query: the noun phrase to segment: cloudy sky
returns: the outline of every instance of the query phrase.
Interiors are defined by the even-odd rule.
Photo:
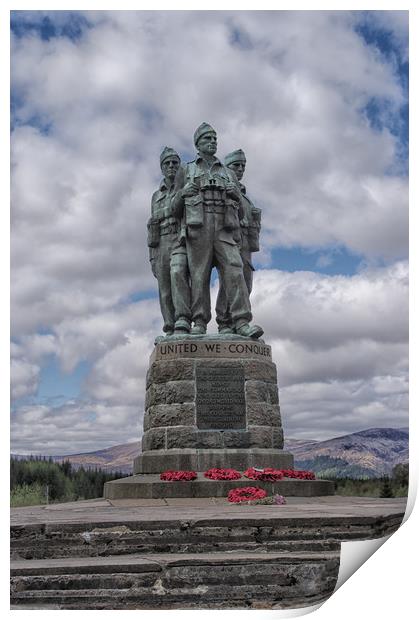
[[[142,432],[144,380],[155,336],[162,330],[156,283],[149,268],[145,226],[150,210],[150,196],[160,181],[159,153],[166,144],[178,149],[184,159],[194,158],[193,131],[204,119],[218,130],[220,157],[239,147],[246,152],[248,163],[244,181],[255,204],[263,210],[262,252],[254,255],[256,271],[252,304],[255,321],[263,326],[277,364],[284,426],[287,437],[320,439],[372,427],[407,426],[407,305],[408,255],[407,104],[408,12],[217,11],[213,12],[152,11],[70,12],[19,11],[12,13],[12,451],[22,453],[69,454],[137,440]]]

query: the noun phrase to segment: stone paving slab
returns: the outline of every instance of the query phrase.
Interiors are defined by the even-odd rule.
[[[192,504],[190,498],[168,498],[165,500],[167,507],[185,507],[189,506],[200,507],[206,507],[216,505],[215,499],[220,500],[219,504],[223,505],[228,504],[228,500],[225,498],[195,498]],[[116,505],[113,500],[111,500],[112,504]]]
[[[63,504],[49,504],[46,508],[50,511],[69,509],[71,510],[76,509],[76,510],[80,508],[80,502],[70,502]],[[102,498],[97,500],[85,500],[85,507],[92,509],[98,507],[103,507],[108,505],[107,500]],[[154,500],[148,500],[149,503],[143,505],[154,505],[149,502]]]
[[[242,552],[231,551],[227,552],[195,553],[161,553],[142,555],[136,554],[100,557],[53,558],[38,560],[17,560],[11,561],[11,575],[81,574],[94,571],[111,573],[120,571],[151,572],[159,572],[164,567],[193,565],[191,566],[229,564],[271,563],[279,561],[285,562],[300,562],[320,560],[325,561],[336,557],[338,552],[334,551],[308,552],[304,551],[260,552]]]
[[[137,572],[154,572],[162,570],[158,559],[150,555],[148,557],[136,555],[125,556],[89,557],[50,558],[41,560],[34,559],[28,560],[11,560],[10,567],[12,576],[19,575],[24,575],[69,574],[81,574],[87,571],[94,572],[94,570],[111,572],[124,569]]]
[[[178,520],[216,520],[220,521],[244,519],[300,519],[373,518],[405,514],[407,498],[390,499],[334,496],[308,498],[290,497],[285,506],[255,505],[236,505],[228,503],[224,498],[212,498],[188,499],[182,502],[171,500],[160,500],[156,505],[154,500],[131,500],[126,504],[120,504],[121,500],[91,500],[43,506],[34,506],[11,509],[11,526],[56,523],[93,523],[139,521],[159,522]]]
[[[142,499],[138,500],[134,499],[123,499],[117,500],[110,502],[108,500],[104,500],[109,502],[108,505],[115,507],[165,507],[168,505],[164,499],[155,499],[151,498],[149,499]]]

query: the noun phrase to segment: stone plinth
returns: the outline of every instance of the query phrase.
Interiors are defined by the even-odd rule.
[[[334,483],[321,480],[285,480],[275,483],[256,483],[244,477],[236,481],[214,481],[205,479],[202,473],[211,468],[232,468],[242,472],[250,467],[284,469],[294,469],[294,460],[292,454],[283,450],[283,434],[279,404],[276,365],[272,362],[271,347],[263,342],[234,335],[159,338],[151,357],[147,375],[142,453],[134,460],[134,476],[106,483],[104,489],[104,497],[110,499],[139,498],[185,498],[226,497],[230,489],[239,486],[261,486],[269,493],[305,497],[334,495]],[[159,474],[168,470],[192,470],[198,472],[198,479],[191,482],[161,482]]]
[[[202,472],[212,467],[224,468],[228,467],[242,471],[250,467],[271,467],[279,469],[291,469],[293,465],[293,458],[290,453],[280,450],[251,448],[252,449],[194,449],[172,450],[156,450],[143,453],[134,460],[134,473],[154,473],[161,472],[161,466],[164,465],[164,470],[190,470]]]
[[[198,478],[192,481],[161,481],[159,475],[154,474],[137,475],[105,483],[104,497],[111,500],[122,499],[137,499],[182,498],[227,497],[229,491],[235,488],[253,486],[264,489],[269,496],[277,494],[289,497],[303,497],[326,496],[334,494],[334,483],[326,480],[307,480],[285,479],[276,482],[256,481],[243,477],[237,480],[209,480],[199,473]]]
[[[166,339],[157,344],[151,356],[147,379],[142,454],[134,461],[134,473],[160,473],[168,469],[189,469],[203,471],[211,467],[230,467],[245,469],[250,466],[285,468],[293,468],[293,456],[283,451],[283,435],[279,405],[276,368],[271,359],[271,347],[262,342],[234,336],[229,338],[212,336],[198,338]]]

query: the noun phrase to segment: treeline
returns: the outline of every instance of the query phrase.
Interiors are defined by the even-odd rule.
[[[58,464],[50,458],[32,457],[22,460],[11,457],[10,462],[10,472],[11,506],[23,506],[97,498],[103,496],[103,483],[125,476],[120,472],[106,472],[100,469],[74,468],[68,460]]]
[[[328,478],[333,480],[335,484],[335,491],[336,495],[356,496],[389,498],[396,497],[404,497],[408,495],[409,468],[408,464],[399,464],[394,467],[390,476],[384,476],[380,478],[365,478],[361,479],[349,478]]]
[[[121,472],[106,472],[100,469],[74,468],[68,460],[57,464],[51,458],[31,457],[23,460],[11,458],[10,463],[11,491],[11,507],[24,506],[98,498],[103,496],[103,487],[105,482],[127,476]],[[337,495],[391,498],[407,496],[409,471],[408,464],[399,464],[394,467],[390,476],[378,478],[361,479],[349,478],[327,478],[333,480],[335,484],[335,491]]]

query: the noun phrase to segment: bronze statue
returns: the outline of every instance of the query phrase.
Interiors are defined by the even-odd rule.
[[[225,157],[224,162],[227,167],[233,170],[239,182],[242,198],[243,216],[240,222],[241,239],[240,244],[240,252],[243,264],[243,272],[247,288],[250,296],[252,289],[254,268],[252,264],[252,259],[251,254],[259,250],[259,236],[261,224],[261,210],[255,207],[249,198],[246,193],[246,187],[241,183],[246,167],[246,159],[245,154],[241,148],[230,153]],[[220,333],[234,333],[231,317],[227,303],[227,299],[223,284],[221,281],[220,284],[216,306],[216,319]]]
[[[181,221],[173,216],[171,202],[174,192],[175,177],[180,165],[180,156],[172,149],[166,146],[160,156],[160,165],[163,177],[158,190],[153,193],[151,205],[151,217],[148,223],[148,243],[150,250],[150,258],[152,271],[158,282],[160,306],[164,322],[163,331],[169,336],[174,334],[189,333],[191,323],[190,304],[190,284],[186,250],[184,241],[181,234]]]
[[[217,146],[217,133],[208,123],[202,123],[194,133],[194,143],[198,152],[196,158],[184,166],[180,166],[180,159],[176,152],[166,147],[161,156],[161,164],[164,180],[152,200],[152,217],[149,225],[152,268],[159,282],[159,294],[166,335],[181,334],[204,335],[211,317],[210,300],[210,280],[212,268],[216,267],[225,300],[223,312],[228,316],[228,325],[220,324],[219,332],[258,339],[263,333],[262,327],[250,324],[252,316],[249,298],[249,266],[243,267],[243,257],[248,255],[243,249],[243,229],[245,222],[255,221],[245,215],[252,208],[251,202],[243,199],[243,190],[233,168],[225,166],[216,156]]]

